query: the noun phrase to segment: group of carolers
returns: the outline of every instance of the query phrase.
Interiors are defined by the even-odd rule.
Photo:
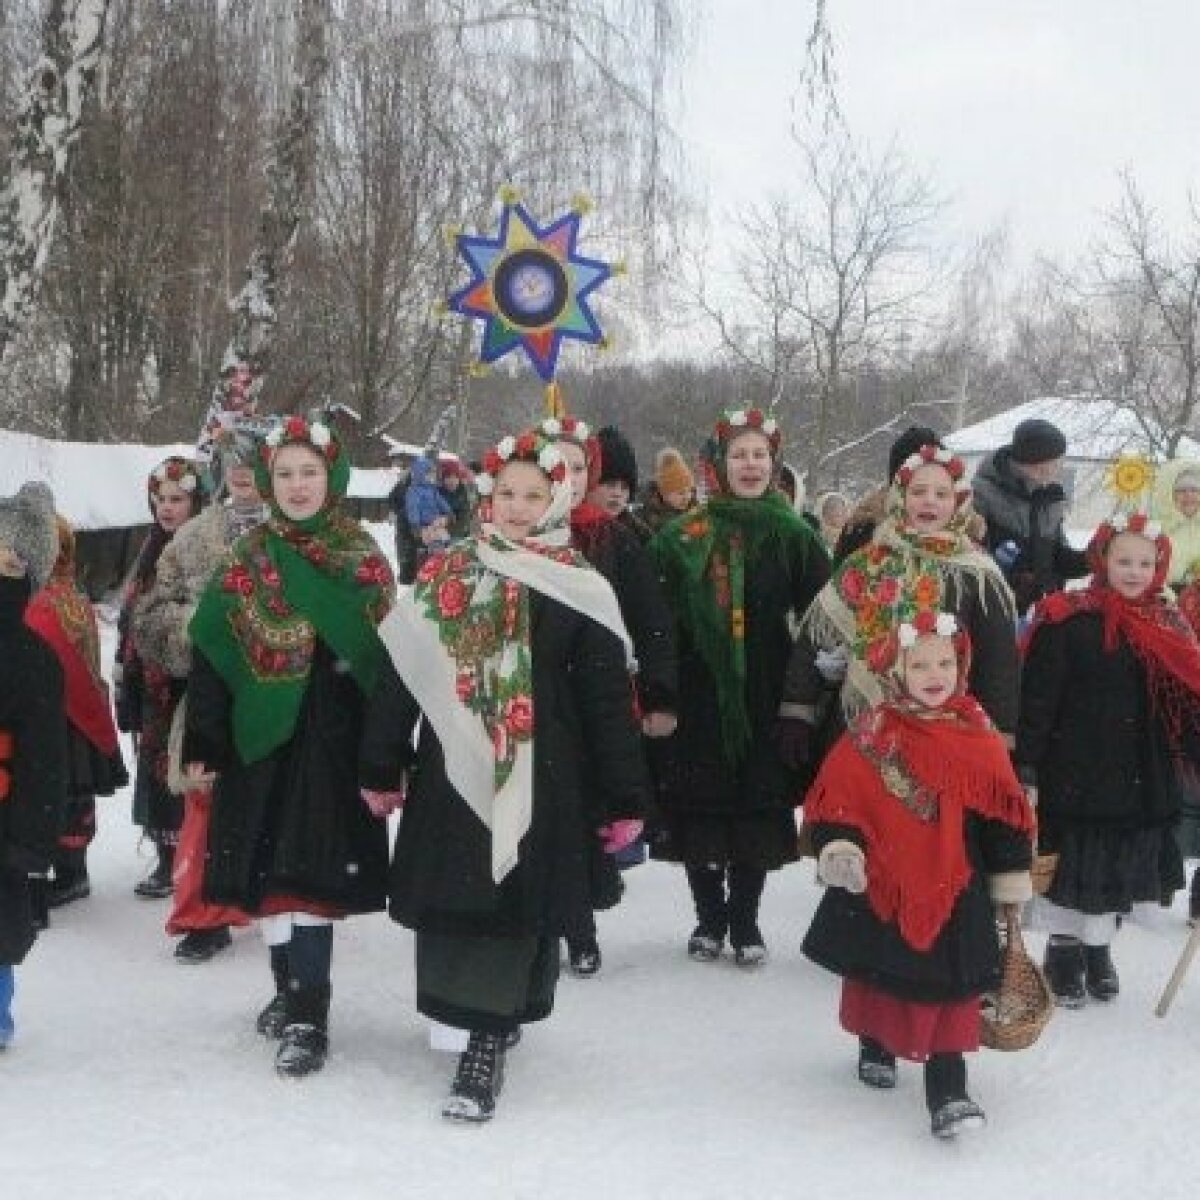
[[[263,441],[237,431],[220,448],[226,502],[201,512],[202,476],[186,459],[166,459],[147,481],[154,524],[134,570],[121,617],[115,702],[121,726],[136,734],[135,815],[158,851],[140,895],[175,897],[170,922],[182,960],[203,961],[230,943],[229,926],[259,920],[275,986],[256,1028],[277,1041],[276,1070],[295,1077],[321,1069],[327,1057],[334,921],[384,909],[415,933],[418,1010],[466,1037],[443,1114],[465,1122],[490,1119],[520,1027],[552,1012],[562,937],[578,975],[601,966],[594,915],[622,893],[614,861],[645,839],[654,858],[683,864],[697,915],[687,954],[757,969],[768,956],[757,918],[767,875],[810,849],[826,889],[803,945],[809,957],[843,977],[840,1025],[858,1039],[857,1077],[870,1088],[895,1087],[898,1058],[922,1063],[933,1133],[947,1138],[985,1119],[967,1091],[964,1054],[979,1047],[980,996],[997,982],[1000,955],[994,907],[1029,900],[1036,795],[1040,844],[1060,857],[1044,908],[1051,930],[1046,963],[1061,1002],[1111,998],[1119,988],[1108,947],[1122,913],[1182,886],[1176,831],[1183,762],[1197,760],[1200,719],[1200,646],[1178,607],[1163,597],[1172,542],[1144,513],[1105,522],[1089,546],[1090,583],[1038,602],[1020,671],[1015,597],[975,518],[963,464],[928,430],[911,428],[891,448],[888,485],[844,529],[832,566],[826,543],[846,516],[812,523],[780,488],[782,434],[768,412],[726,412],[703,449],[704,502],[681,455],[664,452],[647,503],[629,512],[637,477],[629,444],[566,416],[499,440],[473,481],[481,501],[471,535],[427,556],[411,588],[399,590],[376,543],[342,508],[351,466],[335,432],[319,417],[282,417]],[[35,936],[30,879],[53,869],[52,904],[83,897],[95,799],[126,782],[98,663],[92,611],[72,582],[69,538],[44,487],[32,483],[0,506],[0,651],[7,668],[0,689],[0,963],[19,964]],[[0,968],[0,1044],[11,1039],[12,965]],[[386,817],[403,807],[390,854]]]

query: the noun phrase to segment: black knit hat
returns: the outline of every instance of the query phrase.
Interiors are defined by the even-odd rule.
[[[632,496],[637,490],[637,467],[635,454],[632,446],[615,426],[605,426],[598,431],[597,438],[600,448],[600,464],[599,483],[622,481],[626,483]]]
[[[926,445],[930,445],[940,448],[944,445],[939,436],[930,427],[910,426],[893,442],[888,454],[888,481],[892,480],[906,459]]]
[[[1024,465],[1039,464],[1063,457],[1067,447],[1066,438],[1060,429],[1047,420],[1032,418],[1020,422],[1013,432],[1011,447],[1011,460]]]

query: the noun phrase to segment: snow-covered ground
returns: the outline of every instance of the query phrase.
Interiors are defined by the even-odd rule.
[[[415,1012],[411,936],[381,916],[347,922],[336,933],[330,1062],[322,1074],[301,1082],[281,1081],[272,1070],[273,1047],[253,1032],[253,1017],[271,991],[265,951],[253,930],[236,934],[234,948],[204,967],[177,965],[162,927],[167,903],[135,899],[131,887],[151,865],[129,822],[129,796],[102,802],[99,837],[91,855],[93,897],[59,912],[18,974],[18,1041],[0,1057],[0,1194],[7,1200],[365,1200],[382,1196],[499,1200],[820,1198],[1016,1200],[1020,1197],[1185,1197],[1195,1193],[1200,1165],[1193,1092],[1200,1067],[1200,965],[1164,1021],[1152,1009],[1187,935],[1182,903],[1126,924],[1114,949],[1124,991],[1115,1003],[1057,1015],[1036,1048],[1013,1056],[983,1051],[971,1061],[971,1089],[990,1115],[989,1128],[948,1145],[930,1137],[917,1067],[904,1066],[896,1093],[872,1093],[855,1081],[853,1044],[836,1024],[837,982],[802,958],[798,945],[819,895],[808,863],[772,876],[764,903],[763,930],[774,957],[760,972],[691,963],[682,948],[692,924],[681,871],[651,864],[629,873],[625,904],[600,918],[605,967],[595,980],[562,979],[556,1012],[512,1053],[497,1119],[480,1129],[448,1125],[438,1115],[454,1057],[429,1051],[425,1024]]]

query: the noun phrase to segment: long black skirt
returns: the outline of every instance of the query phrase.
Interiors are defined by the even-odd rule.
[[[501,937],[417,932],[416,941],[417,1007],[422,1014],[449,1026],[476,1032],[507,1034],[520,1025],[544,1019],[552,1012],[559,969],[558,939],[532,936]]]
[[[1178,842],[1173,827],[1130,829],[1066,824],[1041,829],[1040,850],[1056,850],[1060,857],[1046,898],[1061,907],[1092,915],[1129,912],[1135,903],[1162,901],[1184,886],[1185,876]]]

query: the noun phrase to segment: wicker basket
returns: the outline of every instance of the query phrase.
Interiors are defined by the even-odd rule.
[[[1053,994],[1042,972],[1029,956],[1020,931],[1018,905],[1005,905],[1004,910],[1004,943],[1002,951],[1002,975],[998,990],[984,995],[981,1008],[981,1043],[988,1048],[1001,1051],[1021,1051],[1035,1043],[1054,1012]]]
[[[1057,852],[1050,853],[1039,853],[1035,855],[1031,870],[1033,890],[1036,895],[1045,895],[1051,886],[1058,863],[1059,856]]]

